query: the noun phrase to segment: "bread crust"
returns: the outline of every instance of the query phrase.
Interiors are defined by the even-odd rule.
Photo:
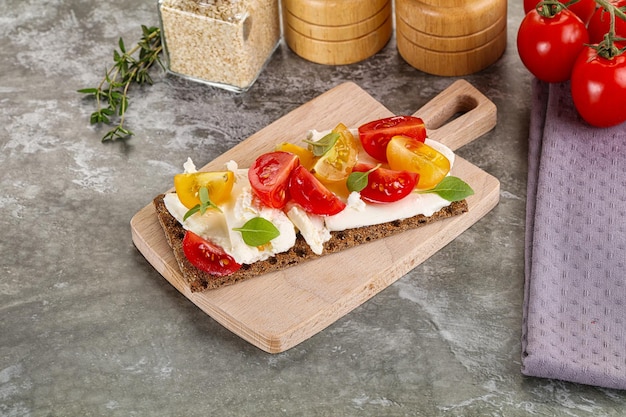
[[[381,224],[340,231],[331,232],[331,239],[324,244],[324,250],[322,255],[315,255],[302,236],[298,233],[295,245],[288,251],[280,253],[269,259],[242,266],[238,271],[228,276],[220,277],[209,274],[194,267],[184,255],[182,244],[185,231],[178,221],[169,213],[164,202],[164,194],[160,194],[153,201],[159,222],[163,228],[168,244],[172,249],[183,276],[188,283],[192,292],[199,292],[232,284],[264,274],[281,270],[318,257],[337,252],[412,229],[443,219],[452,217],[467,212],[468,208],[466,200],[454,202],[430,216],[419,215],[409,218]]]

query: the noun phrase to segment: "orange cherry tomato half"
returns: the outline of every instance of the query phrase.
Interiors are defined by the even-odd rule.
[[[183,241],[183,251],[187,259],[197,268],[212,275],[219,276],[224,276],[232,274],[241,268],[241,265],[239,264],[219,246],[215,245],[190,231],[186,231]]]
[[[199,188],[204,187],[208,188],[210,201],[216,205],[227,201],[230,196],[234,182],[234,174],[230,171],[221,171],[219,172],[205,172],[183,173],[174,176],[174,186],[179,199],[184,206],[190,209],[197,205],[201,204],[199,196]]]
[[[311,173],[301,165],[294,169],[291,176],[289,190],[292,200],[301,206],[309,213],[320,215],[333,215],[338,213],[346,207],[345,203],[329,190]]]
[[[413,138],[424,143],[426,136],[426,129],[422,119],[412,116],[395,116],[377,120],[364,124],[358,128],[359,138],[364,150],[372,157],[382,162],[387,162],[386,149],[389,142],[393,136],[401,135]]]
[[[299,165],[299,160],[298,156],[292,153],[279,151],[275,151],[263,154],[257,158],[248,171],[248,176],[253,192],[261,201],[264,205],[274,208],[283,208],[289,198],[288,191],[289,177],[294,168]]]
[[[430,189],[436,186],[449,172],[451,167],[450,162],[445,156],[435,149],[415,139],[403,136],[394,136],[389,142],[386,153],[390,168],[399,171],[405,170],[419,174],[419,178],[416,188],[423,190]]]
[[[313,152],[303,147],[287,142],[283,142],[276,146],[276,151],[280,151],[289,152],[294,154],[298,156],[301,165],[305,166],[307,169],[311,169],[313,167],[314,159],[315,158]]]
[[[366,201],[374,203],[386,203],[398,201],[405,197],[413,191],[419,178],[419,174],[407,171],[397,171],[379,167],[368,174],[368,182],[366,187],[360,191],[361,197]],[[353,172],[367,172],[372,170],[374,166],[368,164],[360,163],[355,166]]]

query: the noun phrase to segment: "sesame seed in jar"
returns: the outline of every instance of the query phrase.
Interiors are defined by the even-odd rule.
[[[188,78],[230,90],[239,92],[247,90],[254,82],[277,46],[280,38],[280,23],[277,0],[159,0],[158,6],[169,72]]]

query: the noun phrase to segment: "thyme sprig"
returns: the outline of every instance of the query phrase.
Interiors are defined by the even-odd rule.
[[[77,92],[92,96],[96,102],[96,110],[91,114],[90,119],[91,124],[105,124],[114,126],[102,138],[103,142],[111,140],[124,139],[135,134],[124,125],[126,112],[129,105],[128,92],[132,83],[140,84],[154,84],[148,70],[157,62],[163,69],[164,67],[159,57],[163,49],[162,45],[160,28],[142,25],[142,36],[139,42],[128,51],[122,38],[118,40],[119,51],[114,49],[113,56],[114,64],[109,68],[105,68],[105,74],[97,87],[81,89]]]

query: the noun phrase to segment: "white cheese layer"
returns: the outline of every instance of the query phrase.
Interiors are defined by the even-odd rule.
[[[307,213],[304,209],[295,204],[287,210],[287,215],[315,254],[320,255],[323,253],[323,246],[331,237],[330,231],[324,226],[324,217]]]
[[[338,214],[326,217],[324,222],[329,231],[340,231],[349,229],[385,223],[390,221],[406,219],[420,214],[430,216],[444,207],[448,206],[451,203],[435,194],[420,194],[413,192],[401,200],[391,203],[354,205],[348,204],[346,208]]]

